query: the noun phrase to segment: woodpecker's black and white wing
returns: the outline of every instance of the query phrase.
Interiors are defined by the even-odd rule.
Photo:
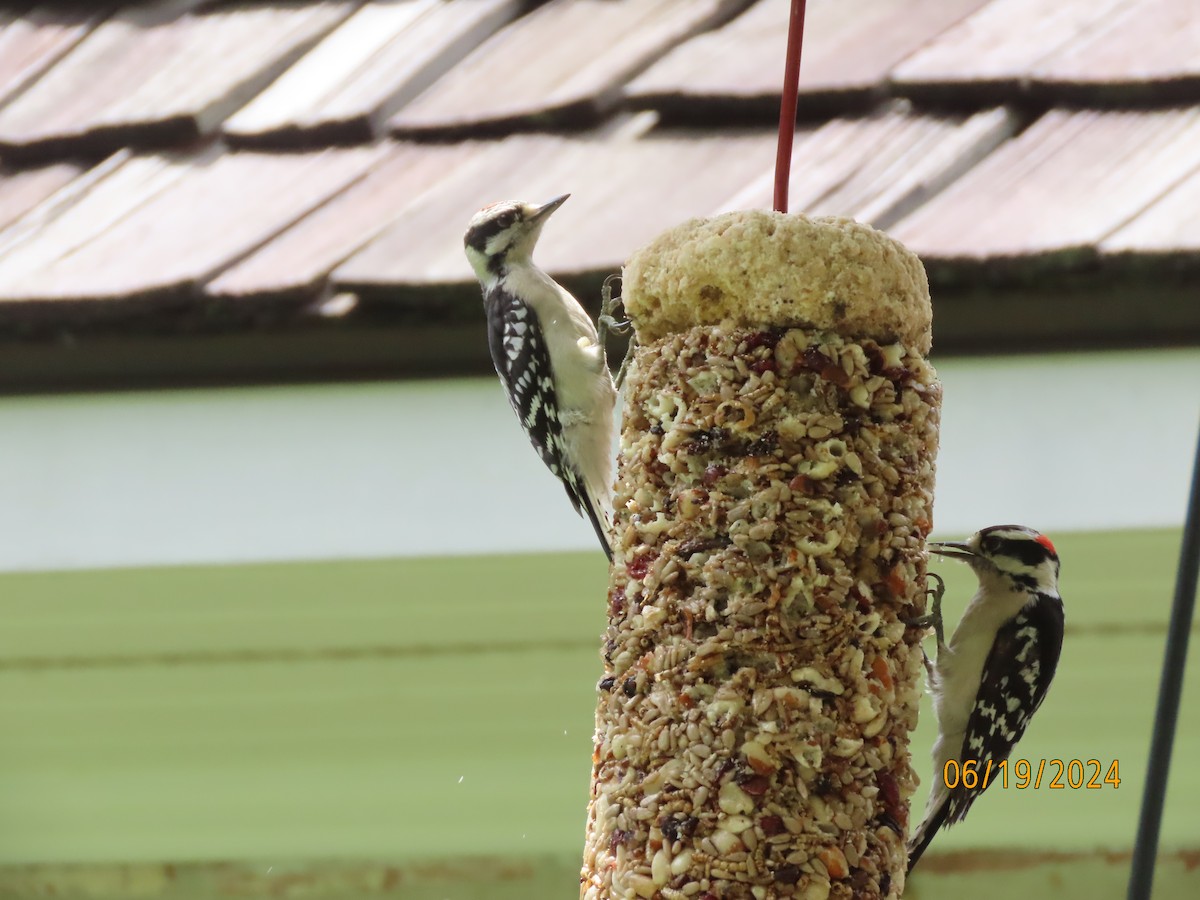
[[[969,789],[960,777],[955,787],[947,790],[939,807],[930,810],[911,839],[908,868],[911,872],[939,830],[962,821],[975,801],[991,782],[982,783],[989,764],[1007,759],[1045,698],[1060,657],[1064,624],[1064,611],[1061,599],[1047,594],[1035,594],[1019,613],[999,629],[983,668],[981,680],[956,759],[960,766],[975,761],[979,780]],[[935,772],[935,779],[945,778],[944,772]]]
[[[611,553],[601,511],[595,509],[581,474],[570,463],[564,439],[549,351],[534,311],[525,303],[497,285],[487,293],[485,306],[487,318],[489,347],[495,368],[505,387],[509,401],[531,443],[549,469],[563,484],[574,509],[588,518],[611,562]]]
[[[1032,717],[1045,699],[1060,657],[1064,624],[1064,610],[1061,598],[1036,593],[1023,609],[1000,629],[985,663],[980,687],[968,721],[959,760],[964,763],[977,760],[980,777],[985,773],[989,761],[997,763],[1008,758],[1013,748],[1023,735]],[[968,790],[961,784],[950,791],[944,824],[952,825],[963,820],[981,790]]]

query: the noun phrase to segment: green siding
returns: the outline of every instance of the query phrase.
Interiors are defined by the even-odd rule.
[[[594,685],[599,676],[605,571],[598,553],[1,575],[0,601],[0,894],[24,897],[49,884],[79,896],[267,894],[281,873],[299,866],[326,887],[312,896],[351,897],[404,882],[403,897],[561,897],[573,895],[588,789]],[[1070,629],[1058,680],[1020,750],[1021,757],[1119,760],[1123,784],[1098,790],[990,790],[965,824],[939,839],[908,897],[986,896],[992,882],[1049,897],[1056,882],[1072,887],[1055,896],[1118,897],[1132,842],[1179,538],[1177,530],[1054,536],[1064,559],[1063,585]],[[1162,841],[1171,851],[1200,851],[1200,681],[1193,653]],[[1158,896],[1196,896],[1200,874],[1178,858],[1166,865]],[[981,849],[1068,854],[1018,869],[960,852]],[[947,617],[956,616],[972,585],[965,568],[940,562],[948,583]],[[912,749],[924,780],[933,717],[925,714]]]

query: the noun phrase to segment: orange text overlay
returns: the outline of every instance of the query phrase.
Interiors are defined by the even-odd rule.
[[[1098,790],[1107,787],[1118,788],[1120,784],[1118,760],[1114,760],[1107,765],[1096,759],[1050,759],[1034,760],[1022,759],[1006,760],[949,760],[941,773],[946,787],[952,790],[961,787],[971,790],[982,790],[993,784],[999,784],[1002,788],[1033,789],[1047,788],[1055,790],[1072,789]]]

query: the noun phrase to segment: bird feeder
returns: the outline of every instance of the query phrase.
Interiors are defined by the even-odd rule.
[[[918,257],[884,234],[854,221],[753,211],[690,221],[665,233],[633,255],[624,268],[623,299],[639,340],[626,383],[615,493],[612,566],[580,897],[590,900],[614,898],[886,898],[903,891],[909,802],[917,783],[908,749],[920,698],[921,633],[905,623],[925,608],[925,538],[931,527],[941,389],[930,363],[931,309],[925,273]]]

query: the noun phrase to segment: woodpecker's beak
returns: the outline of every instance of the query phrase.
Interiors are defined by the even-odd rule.
[[[570,194],[564,194],[534,208],[531,218],[531,222],[540,222],[544,220],[564,203],[570,196]]]
[[[968,544],[960,542],[928,542],[926,545],[930,552],[947,557],[968,560],[974,559],[977,556]]]

